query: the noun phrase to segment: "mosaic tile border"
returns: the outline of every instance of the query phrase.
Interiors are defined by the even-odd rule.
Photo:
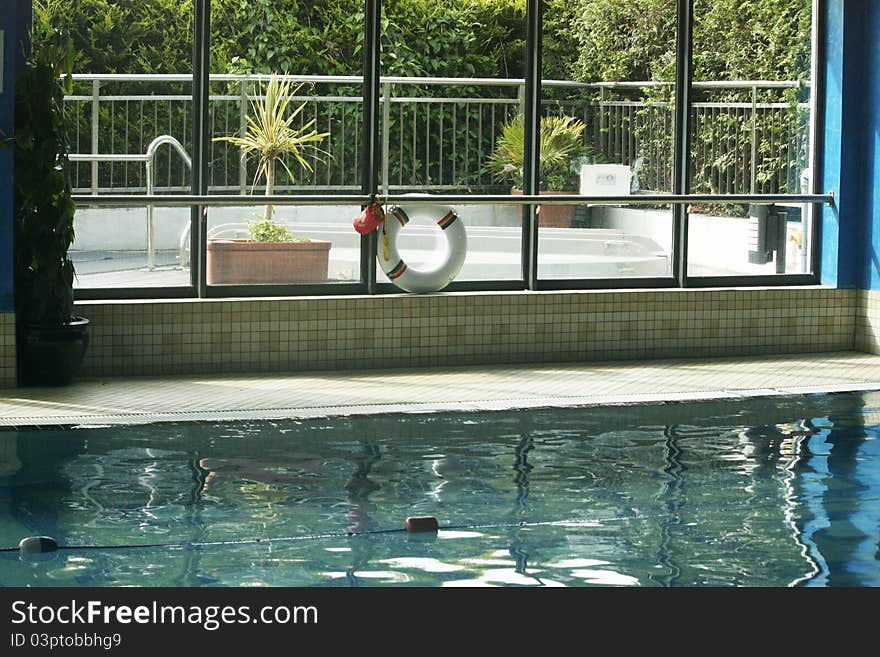
[[[859,303],[855,329],[855,349],[872,354],[880,354],[880,291],[858,290],[857,294]]]
[[[16,383],[16,334],[15,317],[14,313],[0,313],[0,388],[4,388],[13,387]]]
[[[422,295],[318,297],[263,299],[78,302],[76,312],[91,319],[91,345],[81,374],[94,377],[144,375],[375,369],[464,365],[802,353],[853,349],[859,298],[857,291],[818,287],[788,288],[708,289],[674,290],[457,293]]]

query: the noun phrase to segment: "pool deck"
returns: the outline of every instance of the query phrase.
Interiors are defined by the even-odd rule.
[[[766,357],[489,366],[434,369],[250,375],[146,377],[83,380],[65,388],[20,388],[0,391],[0,428],[51,426],[136,424],[160,422],[274,419],[405,412],[501,410],[505,409],[600,405],[752,397],[847,391],[880,390],[880,357],[855,351]]]

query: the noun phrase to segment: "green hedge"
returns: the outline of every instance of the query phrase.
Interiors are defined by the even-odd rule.
[[[363,0],[212,0],[212,72],[359,75],[363,45]],[[524,76],[525,0],[383,0],[382,61],[384,75],[403,76],[514,78]],[[674,4],[666,0],[545,0],[542,76],[547,79],[672,81],[674,77]],[[52,25],[72,32],[79,55],[76,71],[96,73],[189,73],[192,54],[192,0],[35,0],[36,40]],[[694,36],[695,80],[806,79],[809,73],[811,0],[696,0]],[[430,144],[421,123],[425,106],[392,113],[391,126],[395,141],[391,162],[391,183],[485,185],[492,181],[483,171],[479,153],[491,152],[495,134],[477,134],[478,115],[462,103],[433,107]],[[596,94],[548,94],[548,98],[581,102],[591,144],[607,161],[633,162],[633,151],[645,157],[642,177],[657,189],[668,182],[671,141],[668,117],[660,105],[670,101],[668,88],[650,92],[610,93],[605,99],[650,101],[656,105],[607,123],[602,133],[594,109],[585,104],[599,100]],[[764,191],[786,191],[804,162],[806,144],[798,138],[802,118],[795,105],[806,98],[805,90],[763,94],[759,100],[789,103],[791,111],[781,119],[778,112],[759,117],[760,148],[757,175]],[[735,179],[750,156],[751,122],[725,117],[705,125],[695,136],[694,190],[719,192],[719,181]],[[297,182],[345,184],[358,178],[358,139],[330,139],[337,168],[320,180],[306,178]],[[101,144],[115,143],[117,152],[140,152],[141,142],[102,114]],[[238,154],[217,148],[211,161],[220,178],[237,179]],[[429,96],[487,95],[487,89],[426,87],[407,89],[410,94]],[[112,93],[181,93],[181,85],[127,85],[114,82]],[[360,110],[352,104],[327,111],[328,126],[340,124],[343,113],[349,125],[357,125]],[[715,91],[697,100],[749,102],[748,92]],[[101,165],[102,185],[122,185],[127,175]],[[497,129],[516,108],[500,106],[490,122]],[[325,87],[319,92],[330,95],[359,95],[359,88]],[[172,109],[166,124],[184,125],[186,108]],[[495,87],[488,95],[509,98],[512,91]],[[453,148],[468,134],[474,149]],[[184,180],[185,171],[169,172],[169,182]],[[153,117],[157,132],[165,131],[166,119]],[[796,146],[785,151],[774,145],[796,142]],[[82,116],[81,135],[89,131],[87,119]]]

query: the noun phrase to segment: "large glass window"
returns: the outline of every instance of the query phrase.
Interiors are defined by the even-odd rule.
[[[380,124],[381,156],[380,192],[402,194],[488,194],[510,192],[512,182],[492,166],[492,156],[506,123],[522,111],[526,1],[464,2],[457,0],[390,0],[383,2],[381,67],[383,76]],[[467,255],[456,282],[522,279],[521,209],[514,205],[459,205],[454,208],[467,231]],[[442,207],[433,211],[416,211],[399,238],[399,252],[408,266],[430,271],[440,265],[447,252],[447,241],[437,222],[444,214]],[[378,279],[387,283],[388,279],[380,269]],[[521,134],[515,147],[522,151]]]
[[[150,0],[145,2],[110,2],[103,0],[83,0],[79,2],[34,1],[34,44],[39,47],[41,35],[53,27],[71,33],[77,54],[73,94],[66,99],[74,194],[96,195],[190,193],[192,177],[189,162],[193,149],[192,120],[192,73],[193,1]],[[79,288],[115,288],[180,287],[190,286],[189,263],[180,259],[180,241],[189,229],[190,213],[187,208],[155,208],[133,205],[124,208],[80,207],[75,215],[75,239],[70,252],[78,274],[74,284]]]
[[[672,192],[676,15],[670,2],[619,0],[577,0],[571,2],[547,1],[543,24],[543,69],[539,159],[540,194],[578,194],[586,196],[633,196]],[[671,205],[604,205],[585,203],[580,205],[541,205],[538,215],[539,235],[538,276],[545,279],[611,279],[671,277],[673,220]]]
[[[362,64],[364,23],[363,3],[355,0],[335,0],[308,4],[293,0],[262,0],[255,2],[212,2],[210,63],[208,193],[223,195],[334,195],[359,193],[361,187],[360,152],[363,142]],[[350,224],[360,209],[337,202],[320,206],[255,204],[208,209],[206,281],[208,285],[289,285],[360,281],[360,240]]]
[[[73,2],[35,0],[35,43],[49,26],[70,30],[78,52],[74,93],[67,98],[77,211],[74,255],[79,296],[229,295],[393,290],[377,261],[382,238],[358,236],[351,223],[369,197],[407,207],[408,194],[433,195],[440,206],[452,205],[467,231],[467,254],[451,289],[606,287],[813,282],[812,193],[813,0],[447,0],[330,0],[316,4],[289,0],[80,0]],[[411,222],[399,233],[399,256],[416,270],[435,268],[449,252],[442,225],[412,201]],[[244,262],[264,272],[269,257],[253,244],[313,244],[322,261],[272,276],[214,269],[227,252],[244,243]],[[106,197],[184,195],[151,207],[126,197],[122,208],[106,206]],[[534,220],[520,196],[534,173],[537,198],[557,196],[535,205]],[[540,11],[540,39],[531,53],[526,43]],[[692,42],[681,39],[690,14]],[[558,202],[558,195],[580,197],[567,204]]]
[[[730,0],[694,0],[693,87],[691,115],[691,193],[726,194],[806,194],[812,189],[809,165],[810,142],[811,48],[811,0],[763,0],[747,3]],[[811,228],[808,206],[783,202],[770,205],[700,203],[689,207],[688,276],[766,275],[808,272]]]

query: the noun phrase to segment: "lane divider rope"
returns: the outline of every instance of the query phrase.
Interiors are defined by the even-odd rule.
[[[179,549],[244,545],[255,545],[335,538],[349,538],[360,536],[407,533],[405,528],[356,531],[309,534],[294,536],[228,540],[169,543],[128,544],[116,545],[58,545],[56,550],[107,550],[172,548]],[[594,526],[607,522],[626,520],[640,520],[661,517],[653,516],[633,516],[588,520],[567,520],[533,521],[454,525],[438,526],[439,531],[515,528],[547,526],[568,526],[575,525]],[[0,553],[19,552],[20,546],[0,548]]]

